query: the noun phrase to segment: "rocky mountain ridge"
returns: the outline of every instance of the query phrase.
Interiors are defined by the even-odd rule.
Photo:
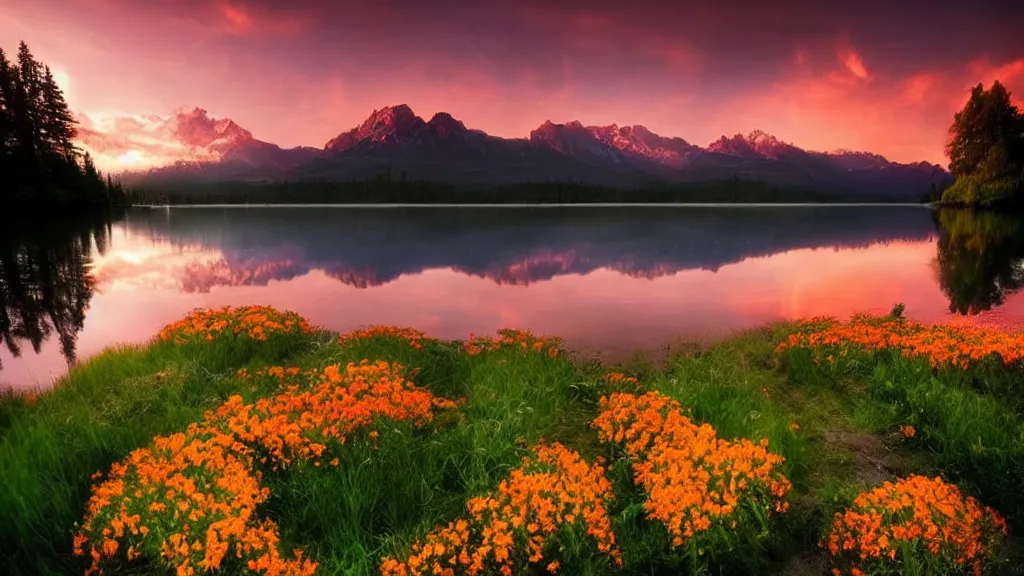
[[[238,180],[342,180],[370,178],[384,170],[403,171],[409,179],[480,184],[564,180],[607,186],[641,186],[653,180],[667,182],[695,182],[738,178],[759,179],[774,185],[851,191],[856,189],[891,190],[916,199],[950,178],[942,167],[923,162],[910,164],[894,163],[875,153],[850,151],[816,152],[805,150],[760,130],[723,137],[702,148],[678,137],[661,136],[640,125],[587,126],[576,120],[562,124],[546,121],[524,138],[499,138],[471,128],[443,111],[424,121],[406,104],[375,109],[362,123],[331,138],[322,148],[303,147],[286,149],[254,138],[251,133],[230,120],[209,118],[202,108],[178,114],[172,124],[171,135],[187,145],[205,149],[216,160],[174,164],[137,175],[138,179],[178,179],[183,181]]]

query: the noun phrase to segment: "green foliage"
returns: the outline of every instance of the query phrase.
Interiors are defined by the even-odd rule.
[[[81,520],[90,491],[90,476],[124,457],[132,450],[146,444],[154,435],[179,431],[200,418],[205,410],[216,408],[232,394],[253,395],[248,386],[234,378],[234,370],[210,371],[208,366],[195,362],[187,350],[164,346],[112,349],[77,367],[36,402],[23,407],[0,405],[4,425],[0,430],[0,508],[7,519],[0,527],[0,549],[4,550],[0,572],[5,574],[81,572],[76,561],[71,558],[70,530]],[[220,366],[263,365],[276,360],[258,354],[251,357],[218,357],[213,350],[210,354]]]
[[[986,206],[1021,202],[1024,189],[1024,113],[1011,103],[1010,94],[997,80],[988,91],[980,84],[975,86],[965,107],[955,115],[946,152],[950,159],[950,171],[957,179],[956,183],[942,194],[941,203]]]
[[[359,338],[339,344],[335,334],[315,332],[295,341],[240,347],[228,340],[179,346],[159,344],[110,350],[73,369],[52,391],[37,396],[0,396],[0,549],[0,572],[7,574],[81,574],[82,560],[70,555],[72,533],[84,514],[92,473],[105,470],[156,435],[179,431],[234,394],[249,402],[276,392],[274,377],[238,378],[237,369],[256,370],[276,365],[315,367],[374,359],[394,361],[416,370],[412,378],[435,394],[466,402],[424,428],[379,421],[379,437],[354,436],[344,446],[336,466],[298,467],[264,474],[272,497],[258,512],[279,524],[285,551],[298,546],[320,565],[317,574],[376,574],[383,555],[401,556],[430,529],[464,515],[466,499],[493,491],[537,441],[561,442],[591,462],[610,453],[589,425],[598,412],[598,398],[615,388],[601,377],[613,368],[511,347],[471,354],[462,342],[424,338],[415,346],[395,335]],[[815,365],[800,349],[786,353],[780,372],[774,349],[794,328],[780,325],[751,331],[640,373],[640,390],[657,390],[680,401],[694,421],[712,424],[722,438],[768,439],[770,450],[786,457],[785,474],[793,481],[792,510],[767,522],[741,522],[736,534],[708,534],[696,556],[670,553],[665,527],[647,519],[627,462],[613,459],[607,471],[617,496],[609,510],[625,564],[617,570],[585,540],[567,541],[562,574],[680,574],[705,564],[715,573],[776,573],[793,558],[812,559],[821,555],[817,543],[835,512],[844,508],[857,493],[905,471],[932,473],[936,467],[1015,518],[1022,517],[1021,416],[1012,406],[954,374],[933,374],[927,366],[890,355],[851,355],[834,364]],[[919,435],[890,450],[876,434],[890,434],[897,424],[914,424]],[[898,470],[878,467],[893,451],[920,454]],[[141,561],[126,568],[147,573],[156,567]],[[847,436],[877,441],[852,445],[836,440]]]
[[[836,353],[829,362],[814,362],[814,351],[802,348],[791,348],[783,352],[783,361],[794,381],[802,384],[834,382],[852,378],[867,383],[867,391],[872,400],[888,406],[894,419],[890,424],[900,423],[912,425],[916,430],[915,443],[930,450],[929,456],[945,474],[980,496],[985,503],[996,508],[1018,527],[1024,523],[1024,418],[1020,410],[1018,368],[983,364],[967,372],[951,369],[934,370],[925,360],[908,359],[893,351]]]
[[[120,184],[102,178],[88,154],[81,156],[72,141],[76,135],[75,120],[50,69],[36,60],[27,45],[21,42],[15,62],[11,62],[0,48],[0,174],[4,175],[0,189],[0,204],[6,211],[44,209],[48,211],[124,203],[125,194]]]

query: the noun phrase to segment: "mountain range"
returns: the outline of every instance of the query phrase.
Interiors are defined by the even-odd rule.
[[[183,162],[126,175],[126,182],[166,182],[347,180],[372,178],[387,169],[408,179],[461,184],[504,184],[546,181],[566,181],[615,187],[641,187],[651,182],[696,183],[736,178],[762,180],[772,185],[841,193],[864,191],[894,194],[916,200],[934,187],[942,187],[952,179],[941,166],[923,162],[908,164],[896,163],[876,154],[849,151],[819,152],[804,150],[760,130],[723,137],[702,148],[681,138],[660,136],[642,125],[586,126],[576,120],[559,125],[548,120],[524,138],[501,138],[470,128],[444,111],[425,121],[404,104],[376,109],[365,121],[329,140],[322,149],[309,147],[285,148],[254,138],[251,133],[230,120],[214,120],[199,108],[172,116],[170,133],[201,152],[202,161]]]

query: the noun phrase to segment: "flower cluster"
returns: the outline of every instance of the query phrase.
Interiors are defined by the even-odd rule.
[[[266,374],[282,379],[283,392],[248,405],[235,395],[184,433],[155,438],[151,446],[134,451],[125,461],[113,465],[106,479],[95,486],[81,531],[75,537],[75,554],[91,556],[90,573],[99,571],[106,563],[130,561],[140,556],[157,558],[183,576],[216,569],[230,563],[232,571],[245,570],[270,575],[311,574],[317,566],[295,551],[295,559],[285,559],[279,551],[277,529],[273,522],[258,518],[257,506],[268,498],[268,490],[260,486],[261,468],[308,461],[317,466],[330,447],[344,442],[356,430],[370,427],[379,416],[420,425],[432,420],[433,410],[452,408],[456,405],[406,381],[400,365],[365,361],[311,371],[277,367],[266,369]]]
[[[889,569],[889,573],[909,564],[927,568],[924,573],[949,573],[966,568],[980,575],[985,561],[991,558],[1007,529],[1004,520],[993,510],[980,504],[970,497],[965,498],[957,487],[940,479],[914,476],[885,483],[856,497],[851,508],[836,515],[828,535],[821,543],[829,552],[837,566],[832,572],[837,576],[847,571],[854,575]]]
[[[766,517],[773,512],[785,512],[789,505],[784,499],[792,485],[779,469],[785,459],[768,451],[766,440],[757,445],[746,439],[730,441],[718,438],[715,429],[708,424],[696,425],[684,415],[678,402],[657,392],[642,394],[615,393],[600,400],[601,412],[592,424],[598,430],[601,441],[623,445],[627,456],[632,459],[636,482],[643,487],[647,495],[644,510],[650,518],[663,522],[671,535],[673,547],[684,546],[699,533],[708,531],[717,525],[733,531],[744,510],[758,510],[758,516]]]
[[[306,320],[296,313],[288,311],[280,311],[268,306],[246,306],[234,307],[229,306],[216,309],[197,309],[182,319],[166,326],[158,333],[159,341],[181,344],[194,341],[213,341],[226,338],[245,337],[262,341],[275,334],[295,334],[312,331]]]
[[[238,379],[247,380],[254,377],[258,378],[265,377],[274,377],[283,382],[288,378],[298,376],[304,372],[300,367],[293,367],[274,366],[266,368],[259,369],[252,373],[246,368],[239,369],[237,372]],[[307,374],[311,374],[311,371],[306,371]]]
[[[814,350],[817,360],[835,358],[835,352],[845,355],[853,349],[872,351],[889,350],[897,351],[908,357],[927,359],[933,367],[950,366],[965,369],[986,358],[996,356],[1006,365],[1024,361],[1024,336],[968,325],[929,325],[902,319],[856,316],[846,323],[834,319],[822,318],[802,322],[799,330],[778,346],[775,353],[780,354],[788,349],[800,348]]]
[[[250,446],[258,446],[274,463],[289,464],[297,458],[303,461],[315,460],[325,451],[328,442],[343,443],[353,431],[371,426],[375,418],[386,418],[397,421],[407,421],[419,426],[431,421],[434,409],[453,409],[457,405],[453,401],[438,397],[406,380],[401,365],[380,361],[373,363],[365,360],[359,364],[350,363],[346,366],[332,365],[310,376],[311,384],[304,387],[297,384],[287,385],[283,393],[246,405],[240,396],[232,397],[206,418]]]
[[[635,377],[626,375],[620,372],[611,372],[606,374],[602,377],[603,381],[611,388],[620,389],[630,388],[637,391],[641,386],[640,381]]]
[[[339,337],[339,342],[343,345],[356,340],[374,338],[387,338],[403,340],[407,342],[413,349],[422,349],[424,340],[430,339],[424,332],[411,327],[407,327],[384,325],[373,325],[343,334]]]
[[[554,574],[561,566],[559,538],[568,531],[579,530],[575,538],[585,534],[593,539],[599,551],[606,554],[617,565],[621,565],[621,557],[616,545],[605,503],[612,499],[612,487],[600,465],[590,465],[578,454],[556,443],[537,447],[535,458],[525,458],[521,466],[491,494],[467,501],[468,515],[430,532],[424,541],[414,544],[411,555],[402,561],[384,557],[380,567],[382,576],[408,576],[430,574],[479,574],[499,572],[506,576],[524,571],[530,565],[543,567]]]
[[[260,474],[254,470],[251,451],[231,436],[208,427],[194,424],[186,432],[154,438],[152,446],[136,450],[122,462],[113,464],[106,480],[94,487],[83,526],[74,539],[75,555],[88,555],[92,562],[86,574],[100,573],[104,563],[131,561],[141,556],[159,558],[179,575],[186,576],[217,569],[236,561],[253,572],[269,575],[308,575],[314,572],[316,564],[302,558],[297,550],[294,559],[283,559],[278,546],[278,531],[273,521],[257,519],[256,507],[268,497],[268,491],[259,484]]]
[[[560,354],[561,342],[558,338],[536,336],[527,330],[501,329],[497,333],[497,337],[477,336],[471,334],[465,345],[466,352],[471,355],[477,355],[482,352],[506,349],[518,349],[524,353],[533,352],[542,352],[551,357],[556,357]]]

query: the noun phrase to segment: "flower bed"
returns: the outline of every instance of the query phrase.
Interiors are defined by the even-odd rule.
[[[561,340],[557,338],[535,336],[530,331],[510,329],[500,329],[495,337],[470,335],[469,339],[465,342],[465,349],[468,354],[473,355],[500,350],[518,350],[525,354],[531,352],[540,352],[552,357],[557,357],[561,352]]]
[[[1019,363],[1024,357],[1024,336],[965,325],[929,325],[899,318],[856,316],[846,323],[827,317],[800,322],[799,330],[776,348],[777,355],[792,349],[804,349],[813,351],[815,361],[834,361],[837,355],[845,355],[852,351],[896,351],[909,358],[924,358],[934,367],[950,367],[966,369],[984,360],[995,357],[1004,365]]]
[[[182,319],[168,325],[160,331],[157,338],[161,341],[182,344],[199,341],[213,342],[231,338],[247,338],[262,342],[275,335],[308,333],[312,330],[306,320],[296,313],[288,311],[280,311],[268,306],[244,306],[236,307],[228,306],[215,309],[197,309]]]
[[[267,375],[282,379],[283,392],[248,405],[235,395],[184,433],[155,438],[151,446],[137,450],[122,462],[113,465],[106,479],[94,486],[85,521],[75,540],[75,554],[91,557],[90,573],[143,556],[187,576],[225,566],[270,575],[311,574],[317,566],[295,551],[293,559],[286,559],[278,548],[278,530],[272,521],[258,518],[258,507],[270,494],[260,483],[264,467],[276,470],[283,465],[311,462],[316,467],[332,447],[336,449],[355,431],[369,428],[378,417],[420,425],[432,420],[434,410],[453,408],[454,402],[436,397],[404,379],[401,366],[382,362],[343,366],[331,365],[319,371],[306,372],[278,367],[267,369]]]
[[[886,574],[903,573],[911,567],[920,574],[943,574],[963,572],[981,573],[987,562],[991,560],[1001,539],[1007,532],[1006,525],[1000,515],[990,508],[982,506],[973,498],[963,496],[957,487],[940,479],[914,476],[885,483],[856,497],[851,507],[835,516],[830,531],[821,544],[827,549],[835,564],[833,574]]]
[[[419,330],[411,327],[384,325],[372,325],[343,334],[339,338],[339,344],[344,345],[359,340],[375,338],[386,338],[400,340],[407,342],[411,347],[418,350],[423,348],[423,342],[430,339],[425,332]]]
[[[559,555],[566,541],[578,541],[582,535],[591,538],[596,550],[606,555],[612,563],[622,564],[606,507],[611,498],[611,484],[604,476],[601,465],[590,465],[576,453],[557,443],[536,448],[536,458],[525,458],[521,467],[512,472],[509,479],[502,482],[494,493],[467,501],[467,516],[430,532],[424,540],[415,544],[410,555],[403,560],[383,558],[380,573],[385,576],[409,576],[429,574],[488,574],[497,571],[506,576],[521,573],[529,566],[542,566],[552,573],[558,572],[563,560]]]
[[[747,439],[725,440],[718,437],[714,428],[707,424],[697,425],[684,416],[678,402],[656,391],[641,395],[618,393],[600,399],[601,412],[592,424],[598,430],[601,441],[623,445],[626,456],[631,460],[636,483],[644,489],[646,497],[643,507],[648,517],[663,523],[671,536],[672,548],[689,547],[703,535],[729,534],[712,530],[717,527],[734,532],[739,523],[757,520],[764,521],[774,512],[785,512],[789,505],[784,499],[791,486],[780,470],[783,458],[768,451],[766,440],[757,445]]]

